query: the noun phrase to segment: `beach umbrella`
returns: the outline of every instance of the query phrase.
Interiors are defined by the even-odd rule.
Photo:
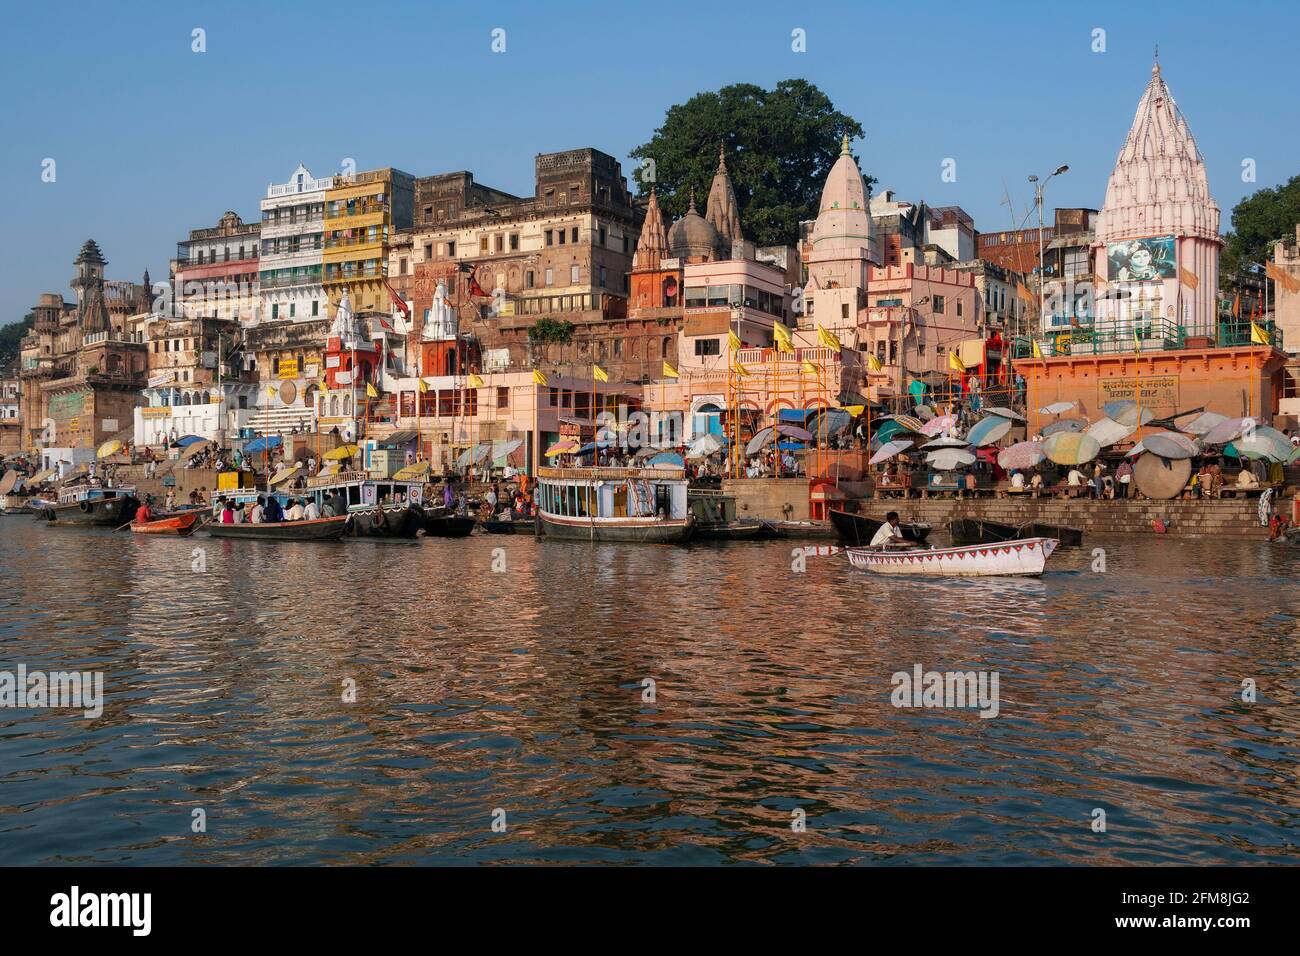
[[[355,444],[344,444],[333,449],[327,452],[322,456],[324,460],[339,461],[353,457],[358,453],[358,446]],[[281,443],[279,437],[272,437],[270,447],[274,447]]]
[[[0,495],[5,495],[14,491],[21,483],[19,473],[15,470],[7,470],[0,479]]]
[[[870,458],[869,463],[874,465],[893,457],[912,446],[913,442],[909,440],[903,440],[901,441],[892,441],[882,444],[878,451]]]
[[[916,406],[915,411],[915,415],[923,421],[928,422],[936,417],[936,411],[927,404],[921,404]]]
[[[806,441],[811,440],[812,436],[805,428],[788,424],[781,424],[776,426],[767,426],[757,432],[747,446],[746,455],[753,455],[760,451],[764,445],[771,441],[774,433],[800,441]]]
[[[1067,418],[1053,422],[1040,429],[1044,438],[1060,433],[1083,432],[1088,426],[1088,422],[1081,418]]]
[[[179,456],[183,461],[193,457],[212,445],[211,441],[205,440],[200,442],[188,445]]]
[[[296,476],[301,470],[299,466],[295,464],[294,465],[283,467],[273,476],[269,479],[268,487],[273,487],[286,481]]]
[[[125,447],[122,441],[116,440],[105,441],[98,449],[96,457],[99,459],[107,458],[122,451]]]
[[[932,440],[919,446],[922,449],[955,448],[964,448],[968,447],[970,443],[965,440],[957,438],[944,436]]]
[[[261,436],[246,443],[243,448],[244,455],[255,454],[278,447],[283,443],[281,436]],[[332,452],[325,454],[325,458],[342,458]],[[352,448],[354,454],[357,446],[342,446]],[[335,453],[341,449],[334,449]]]
[[[871,404],[867,397],[851,389],[845,389],[838,393],[836,401],[842,406],[853,405],[862,405],[866,406]]]
[[[430,461],[420,461],[400,468],[393,476],[394,479],[407,481],[420,479],[429,472],[431,465]]]
[[[1249,459],[1262,459],[1273,461],[1286,462],[1290,458],[1293,448],[1289,439],[1279,431],[1268,426],[1257,426],[1254,431],[1237,438],[1224,449],[1224,453]]]
[[[1200,453],[1200,443],[1194,438],[1174,432],[1164,432],[1147,435],[1138,443],[1144,450],[1163,458],[1171,460],[1189,459]]]
[[[174,447],[187,448],[191,445],[197,442],[201,442],[206,441],[201,436],[189,434],[177,439],[172,445]]]
[[[999,451],[997,458],[998,464],[1005,470],[1032,468],[1047,458],[1040,441],[1026,441],[1017,443]]]
[[[898,422],[891,419],[884,419],[879,426],[873,427],[873,442],[877,440],[882,444],[893,439],[895,435],[905,434],[906,430]]]
[[[1148,453],[1140,456],[1135,462],[1133,468],[1133,479],[1139,491],[1148,498],[1159,500],[1167,500],[1177,497],[1186,486],[1191,475],[1192,465],[1190,459],[1170,460],[1154,454]]]
[[[1058,415],[1070,410],[1076,406],[1077,402],[1056,402],[1040,409],[1039,412],[1043,414]]]
[[[1205,444],[1225,444],[1233,441],[1257,424],[1254,418],[1243,417],[1225,419],[1204,432],[1201,437]]]
[[[1202,412],[1179,429],[1186,433],[1203,437],[1210,431],[1228,420],[1227,416],[1211,412]]]
[[[847,409],[823,408],[812,413],[805,429],[819,442],[824,431],[827,438],[839,434],[848,428],[852,422],[852,415]]]
[[[951,428],[956,424],[956,417],[951,415],[943,415],[931,419],[925,422],[921,430],[921,433],[932,437],[937,436],[945,432]]]
[[[1024,422],[1026,418],[1013,410],[1005,407],[992,406],[981,410],[987,415],[992,415],[1011,420],[1016,421]]]
[[[976,447],[992,444],[1004,437],[1012,429],[1012,421],[999,415],[989,415],[978,422],[971,428],[967,435],[967,443]]]
[[[1142,407],[1134,400],[1120,400],[1103,404],[1102,411],[1105,416],[1120,424],[1136,428],[1140,424],[1144,424],[1154,418],[1154,414],[1150,408]]]
[[[932,468],[942,471],[950,471],[973,464],[976,460],[976,455],[969,451],[952,448],[945,448],[928,453],[926,460]]]
[[[903,415],[892,416],[894,421],[898,422],[899,426],[906,431],[917,433],[921,433],[925,423],[913,416]]]
[[[1085,433],[1095,439],[1101,447],[1108,447],[1131,436],[1136,428],[1108,418],[1104,417],[1088,426]]]
[[[559,441],[551,446],[545,451],[544,456],[548,458],[557,456],[563,454],[569,454],[576,453],[580,446],[574,441],[565,439]]]
[[[648,465],[652,467],[667,466],[682,468],[685,463],[681,455],[674,452],[665,451],[655,455],[649,459]]]
[[[694,440],[687,450],[687,458],[704,458],[721,450],[723,446],[721,441],[717,435],[710,433],[705,433]]]
[[[1100,453],[1101,447],[1095,438],[1085,433],[1077,432],[1060,432],[1049,437],[1042,442],[1043,451],[1050,460],[1061,465],[1078,465],[1091,461]]]

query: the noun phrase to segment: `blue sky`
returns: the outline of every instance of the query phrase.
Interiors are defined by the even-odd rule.
[[[323,176],[351,156],[361,169],[391,164],[417,175],[469,168],[482,183],[530,195],[534,153],[591,145],[625,159],[659,124],[667,107],[699,91],[743,81],[767,86],[796,75],[816,83],[868,132],[855,146],[865,169],[902,198],[963,206],[984,232],[1012,227],[1004,187],[1023,218],[1032,196],[1026,177],[1068,162],[1072,170],[1049,185],[1047,205],[1101,205],[1109,172],[1145,85],[1157,41],[1166,78],[1208,161],[1211,188],[1225,215],[1243,195],[1300,173],[1300,138],[1292,78],[1300,16],[1295,3],[1034,3],[1000,0],[979,4],[608,2],[385,3],[197,2],[8,4],[0,47],[0,190],[0,324],[20,319],[42,290],[67,292],[72,260],[86,237],[101,243],[113,278],[166,277],[168,260],[189,229],[212,225],[226,208],[254,217],[267,183],[284,181],[299,160]],[[791,30],[806,30],[807,53],[791,52]],[[491,53],[491,30],[506,30],[506,53]],[[207,52],[191,52],[191,30],[206,30]],[[1257,183],[1241,182],[1244,158],[1256,160]],[[42,160],[56,160],[57,182],[41,182]],[[945,158],[956,159],[956,182],[939,177]],[[1096,28],[1106,30],[1106,52],[1090,49]]]

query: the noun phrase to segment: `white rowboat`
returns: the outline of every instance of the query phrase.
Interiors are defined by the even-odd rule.
[[[846,548],[846,555],[854,567],[882,574],[945,576],[1040,576],[1048,559],[1059,546],[1059,539],[1035,537],[1003,542],[960,547],[921,549],[888,549]]]

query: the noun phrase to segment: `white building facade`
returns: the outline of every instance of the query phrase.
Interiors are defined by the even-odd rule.
[[[260,309],[259,322],[283,320],[300,321],[327,315],[327,297],[322,286],[322,259],[325,192],[332,184],[331,178],[313,178],[305,166],[299,164],[286,183],[269,185],[266,196],[261,202],[261,261],[259,277]]]

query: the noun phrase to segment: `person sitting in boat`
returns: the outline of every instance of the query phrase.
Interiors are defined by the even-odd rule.
[[[223,524],[232,524],[235,522],[233,509],[227,499],[223,497],[220,500],[220,522]]]
[[[150,506],[153,499],[150,494],[136,511],[134,522],[141,525],[153,520],[153,514]]]
[[[283,510],[277,499],[272,495],[268,495],[264,507],[264,521],[267,523],[282,523],[285,519]]]
[[[259,495],[250,512],[249,517],[250,523],[264,523],[265,519],[265,496]]]
[[[886,546],[904,544],[905,540],[899,522],[899,516],[897,512],[891,511],[886,514],[886,520],[877,531],[870,542],[870,547],[882,547]]]
[[[284,520],[289,521],[298,521],[304,519],[304,509],[297,499],[289,499],[289,507],[284,516]]]
[[[303,516],[304,520],[318,520],[321,516],[321,512],[314,498],[307,500],[303,512]]]

